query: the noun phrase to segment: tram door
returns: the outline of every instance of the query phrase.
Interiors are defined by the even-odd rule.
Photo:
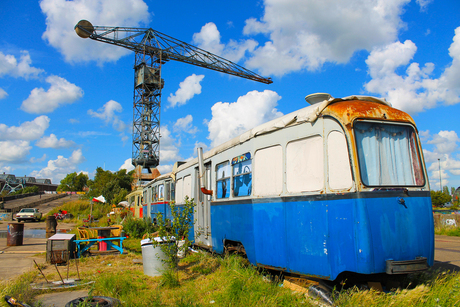
[[[195,199],[196,204],[195,217],[195,242],[207,246],[211,246],[211,231],[210,214],[210,210],[211,196],[202,193],[200,188],[200,184],[199,171],[197,167],[195,171],[196,173],[196,181],[195,188],[196,186]],[[207,189],[210,189],[211,164],[209,163],[204,165],[205,167],[205,185]]]

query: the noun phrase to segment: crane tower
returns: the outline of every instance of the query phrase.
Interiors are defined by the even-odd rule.
[[[86,38],[126,48],[135,52],[134,73],[133,129],[132,142],[132,162],[139,180],[142,176],[142,169],[147,169],[150,174],[159,164],[160,124],[161,91],[164,85],[164,81],[161,76],[162,65],[171,60],[187,63],[232,75],[268,84],[272,83],[272,79],[262,77],[228,60],[149,28],[93,26],[88,20],[80,20],[75,27],[76,32],[81,38]]]

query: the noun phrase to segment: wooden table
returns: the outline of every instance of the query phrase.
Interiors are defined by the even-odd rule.
[[[87,229],[96,230],[97,230],[98,233],[98,237],[101,237],[106,238],[111,236],[111,230],[115,230],[119,228],[115,227],[105,226],[107,227],[87,227]]]
[[[115,230],[119,228],[116,227],[104,226],[100,227],[89,227],[86,229],[93,230],[97,230],[98,236],[98,238],[110,238],[111,236],[111,230]],[[113,245],[114,244],[108,244],[107,242],[111,243],[112,242],[105,240],[101,240],[103,241],[99,241],[99,250],[102,251],[110,250]]]

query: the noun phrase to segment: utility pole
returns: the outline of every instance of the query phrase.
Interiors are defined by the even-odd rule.
[[[440,159],[438,158],[439,171],[440,183],[440,191],[443,192],[442,188],[442,184],[441,171],[440,163]]]

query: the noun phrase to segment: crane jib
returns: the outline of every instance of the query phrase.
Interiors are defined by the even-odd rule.
[[[133,109],[133,123],[132,163],[137,168],[147,169],[151,173],[159,165],[160,121],[161,91],[164,85],[164,81],[161,77],[161,69],[163,64],[170,60],[177,61],[267,84],[271,84],[273,79],[263,77],[239,65],[219,56],[152,29],[140,28],[93,26],[88,20],[80,20],[74,28],[78,36],[125,48],[135,52],[135,81]],[[139,184],[144,177],[143,172],[137,171]]]

